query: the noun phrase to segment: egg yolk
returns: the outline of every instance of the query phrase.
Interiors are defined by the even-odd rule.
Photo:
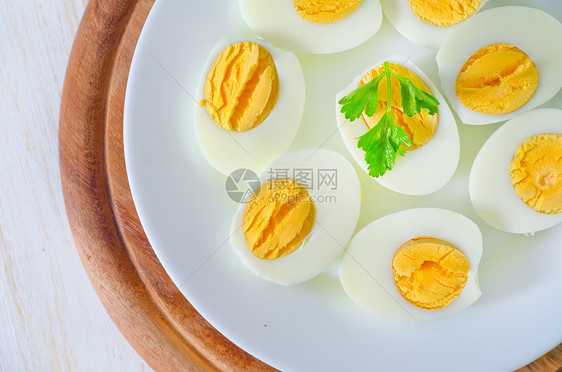
[[[537,212],[545,214],[557,214],[562,212],[562,134],[541,134],[528,139],[521,144],[514,154],[510,169],[511,180],[516,193],[524,203]]]
[[[438,112],[431,116],[424,110],[414,116],[410,117],[402,111],[401,87],[396,78],[391,77],[391,110],[395,123],[403,129],[408,135],[412,143],[412,147],[408,147],[403,144],[402,148],[407,151],[418,148],[426,144],[434,135],[438,126]],[[369,129],[373,127],[379,122],[386,111],[387,105],[387,84],[386,79],[382,79],[378,87],[379,104],[374,115],[370,117],[363,113],[362,118]],[[422,80],[414,73],[405,67],[391,63],[389,65],[390,69],[399,75],[410,79],[417,87],[426,92],[431,94],[430,90]],[[362,79],[358,86],[364,85],[384,72],[384,65],[379,65],[367,73]]]
[[[533,95],[538,86],[539,74],[533,62],[524,52],[513,46],[506,44],[492,44],[478,51],[469,58],[462,68],[456,80],[456,93],[461,103],[468,108],[476,112],[486,114],[505,114],[516,110],[524,105]]]
[[[269,182],[261,187],[256,197],[246,207],[243,217],[243,231],[247,245],[256,257],[269,260],[280,258],[292,252],[302,245],[303,241],[309,234],[314,223],[315,213],[315,206],[306,189],[292,179],[283,179]]]
[[[294,6],[298,14],[307,21],[318,24],[328,24],[340,21],[355,11],[359,6],[362,0],[293,0]]]
[[[461,292],[465,286],[470,265],[466,256],[457,248],[445,241],[432,237],[418,237],[408,241],[401,246],[393,257],[392,264],[394,279],[400,293],[410,303],[418,307],[429,310],[443,308],[452,302]]]
[[[275,105],[279,89],[279,81],[274,61],[269,52],[263,47],[253,42],[245,41],[232,44],[225,48],[215,60],[208,73],[204,88],[204,99],[200,102],[206,109],[213,121],[220,127],[226,130],[237,131],[246,131],[256,127],[269,115]]]
[[[419,19],[428,24],[440,27],[446,27],[454,25],[463,21],[468,18],[476,12],[481,4],[482,0],[408,0],[410,8]]]

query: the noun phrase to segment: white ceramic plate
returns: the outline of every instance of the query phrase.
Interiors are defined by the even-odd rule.
[[[404,209],[418,207],[435,207],[451,209],[473,219],[480,227],[484,236],[484,252],[480,268],[480,283],[483,294],[477,303],[461,313],[439,321],[412,325],[384,319],[363,310],[346,296],[337,278],[337,263],[315,279],[295,287],[284,287],[267,282],[251,274],[238,259],[228,242],[231,220],[237,206],[225,193],[225,177],[212,169],[204,159],[194,138],[193,113],[196,97],[192,97],[208,54],[220,37],[256,38],[241,19],[236,0],[193,1],[189,0],[157,0],[145,26],[134,56],[126,94],[124,140],[128,175],[135,204],[147,236],[164,267],[185,296],[208,321],[233,342],[263,361],[285,371],[391,370],[472,371],[516,369],[535,359],[562,341],[562,225],[529,237],[502,233],[490,227],[480,219],[471,206],[468,194],[468,176],[472,162],[479,148],[498,125],[476,127],[459,124],[462,151],[458,169],[449,184],[437,193],[422,197],[405,196],[386,190],[357,169],[364,197],[357,231],[376,218]],[[338,151],[352,161],[337,132],[334,110],[334,96],[367,66],[392,54],[408,55],[432,79],[438,83],[435,51],[416,46],[402,37],[384,19],[382,29],[364,45],[343,53],[319,56],[298,54],[305,74],[307,93],[304,120],[291,150],[321,146]],[[542,8],[562,20],[562,5],[555,1],[497,0],[489,3],[487,7],[510,4],[527,5]],[[560,93],[543,107],[562,108],[562,97]]]

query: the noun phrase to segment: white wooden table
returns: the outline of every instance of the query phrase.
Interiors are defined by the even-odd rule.
[[[58,122],[61,91],[68,57],[79,22],[88,0],[0,0],[0,274],[0,371],[143,371],[151,370],[126,341],[107,314],[97,297],[80,262],[68,223],[60,182],[58,159]]]

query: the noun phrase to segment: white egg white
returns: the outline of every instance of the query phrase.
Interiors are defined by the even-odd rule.
[[[478,283],[478,268],[483,249],[481,232],[475,223],[462,215],[448,210],[431,208],[419,208],[406,210],[391,214],[374,221],[361,230],[351,241],[342,260],[340,268],[340,280],[345,291],[358,305],[381,316],[397,320],[412,322],[437,320],[461,311],[473,304],[481,295]],[[470,268],[466,284],[460,295],[444,308],[433,310],[421,309],[405,300],[398,290],[393,277],[392,260],[396,252],[402,244],[413,238],[422,236],[434,237],[449,242],[462,251],[469,260]]]
[[[395,167],[380,177],[373,179],[383,186],[396,192],[411,195],[425,195],[438,191],[450,180],[455,171],[458,164],[460,153],[460,144],[458,131],[454,117],[444,98],[429,78],[412,62],[401,56],[392,56],[387,61],[402,65],[418,75],[428,87],[435,98],[440,102],[438,128],[433,138],[424,146],[408,152],[403,157],[397,156]],[[383,63],[382,61],[365,70],[355,78],[349,86],[336,95],[336,116],[341,136],[348,150],[359,165],[368,173],[368,166],[364,158],[365,152],[357,146],[358,138],[367,132],[368,128],[362,118],[349,122],[341,112],[341,106],[339,100],[357,88],[360,81],[365,74],[373,68]]]
[[[313,175],[311,186],[300,182],[298,178],[293,178],[306,188],[315,205],[316,212],[315,221],[310,233],[299,248],[287,255],[273,260],[260,259],[253,254],[247,245],[242,228],[243,215],[246,205],[242,203],[235,214],[231,228],[230,243],[242,262],[255,274],[267,280],[287,286],[303,282],[323,272],[331,262],[341,255],[352,236],[359,216],[361,193],[359,182],[353,166],[341,155],[331,150],[319,149],[311,149],[290,153],[282,157],[269,166],[260,176],[261,186],[276,178],[285,178],[286,169],[290,178],[295,170],[311,170]],[[336,177],[336,183],[330,183],[318,176],[319,172],[329,172]]]
[[[477,14],[461,24],[441,47],[436,56],[442,88],[453,108],[459,116],[463,123],[475,125],[489,124],[506,120],[537,107],[552,98],[562,87],[562,72],[560,65],[562,58],[562,25],[557,19],[545,12],[538,9],[516,6],[507,6],[490,9]],[[528,102],[520,108],[508,114],[494,115],[478,113],[464,106],[457,97],[455,89],[456,80],[461,69],[469,58],[477,51],[489,45],[503,43],[512,45],[525,52],[534,63],[539,73],[539,81],[538,86],[534,94]]]
[[[555,134],[562,134],[562,110],[552,109],[537,109],[523,114],[505,123],[487,140],[480,150],[472,166],[469,181],[469,192],[473,206],[482,219],[492,226],[500,230],[512,233],[532,233],[546,229],[562,222],[562,213],[549,215],[536,212],[520,200],[512,184],[510,176],[510,165],[514,154],[518,147],[527,139],[536,135],[548,133]]]
[[[456,29],[461,23],[447,27],[440,27],[429,24],[417,17],[410,7],[408,0],[381,0],[384,13],[391,23],[403,36],[417,44],[430,48],[438,49],[445,41]],[[484,6],[487,0],[483,0],[478,10]]]
[[[363,0],[358,8],[346,18],[330,24],[316,24],[303,19],[296,11],[292,0],[240,0],[240,8],[242,16],[250,28],[260,36],[281,48],[303,53],[324,54],[339,52],[350,49],[363,43],[372,37],[378,30],[382,22],[382,12],[379,0]]]
[[[299,61],[293,53],[281,50],[267,43],[253,40],[249,40],[261,45],[268,50],[274,60],[278,75],[279,83],[279,91],[276,103],[272,111],[263,122],[253,129],[244,132],[228,131],[218,126],[210,117],[204,107],[195,106],[194,119],[197,139],[204,156],[217,171],[226,175],[237,169],[246,168],[258,173],[270,163],[287,151],[295,137],[301,122],[305,103],[305,89],[304,76]],[[208,72],[214,61],[227,46],[241,40],[223,40],[219,41],[211,53],[202,71],[197,93],[197,99],[203,99],[204,93],[204,87]]]

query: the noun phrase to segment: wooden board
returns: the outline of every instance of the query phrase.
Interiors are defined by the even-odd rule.
[[[59,144],[61,176],[67,211],[76,244],[84,266],[97,293],[112,318],[128,340],[138,352],[154,369],[162,371],[208,370],[240,370],[269,371],[274,369],[241,350],[211,326],[188,302],[173,283],[159,262],[147,239],[135,210],[126,174],[123,150],[123,110],[126,85],[133,52],[144,22],[155,0],[91,0],[84,15],[74,43],[65,78],[60,115]],[[562,366],[562,344],[549,353],[520,371],[555,371]]]

